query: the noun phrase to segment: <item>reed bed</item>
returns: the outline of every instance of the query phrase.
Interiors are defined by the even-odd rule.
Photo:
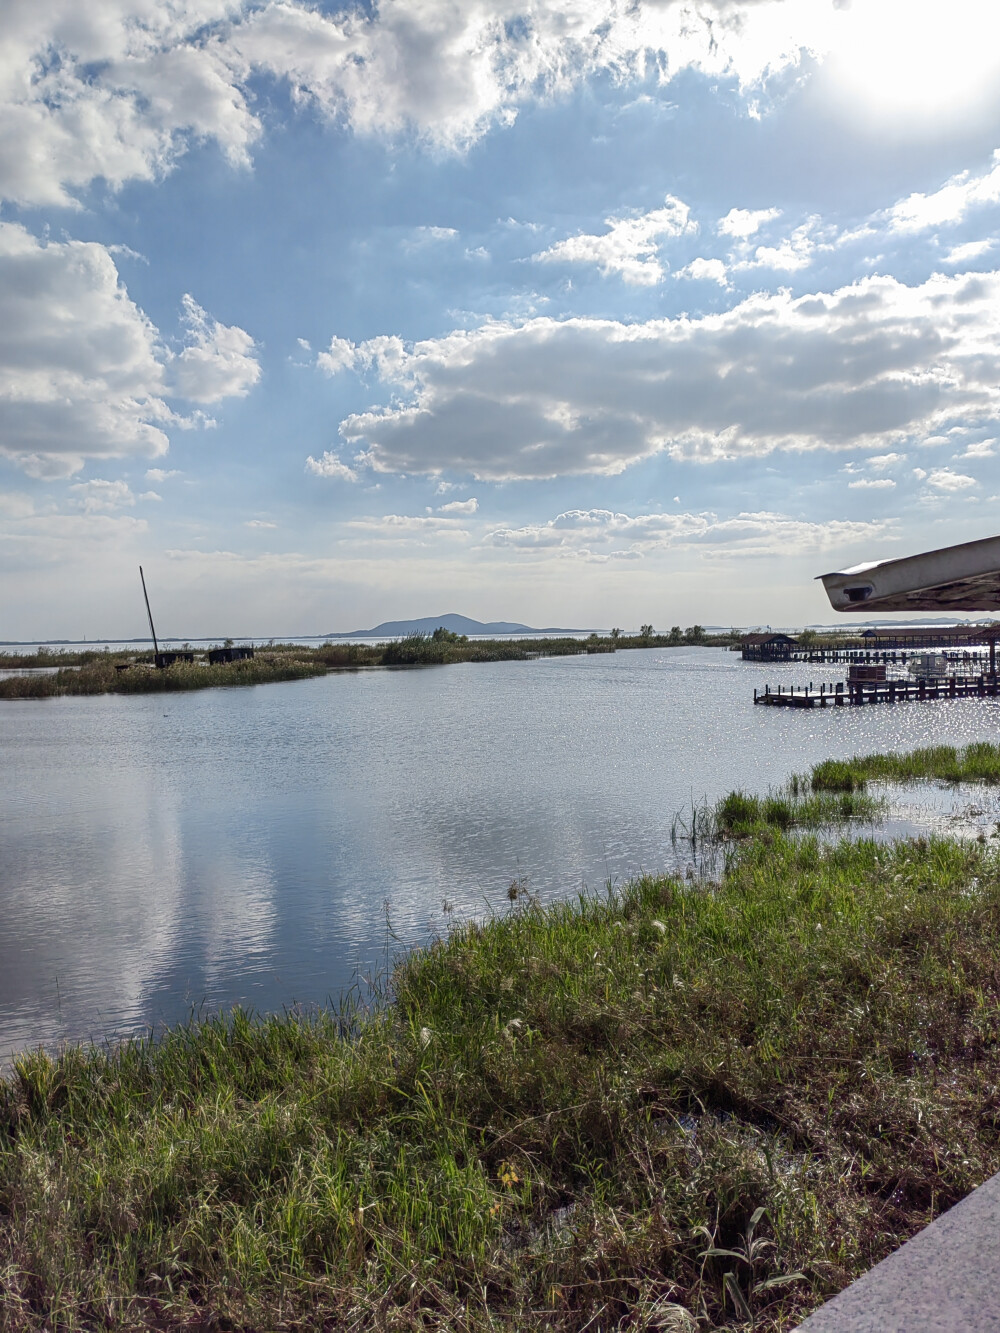
[[[963,747],[938,746],[919,749],[903,754],[872,754],[844,760],[826,760],[812,769],[810,784],[814,792],[836,792],[849,793],[862,789],[870,781],[893,783],[908,783],[924,780],[936,780],[949,783],[970,782],[994,785],[1000,782],[1000,746],[982,742]]]
[[[119,656],[105,655],[78,668],[67,667],[53,673],[13,676],[0,680],[0,699],[46,698],[65,695],[130,694],[195,690],[214,687],[255,685],[307,678],[327,673],[326,664],[315,660],[296,658],[286,654],[259,654],[253,659],[209,665],[207,661],[179,662],[160,670],[145,662],[133,662]]]
[[[65,655],[40,649],[36,654],[0,654],[0,669],[60,666],[60,671],[0,679],[0,699],[37,699],[69,694],[142,693],[267,683],[318,676],[329,670],[355,670],[367,667],[401,667],[434,666],[470,662],[524,661],[541,656],[561,656],[613,652],[620,648],[667,647],[690,643],[729,646],[732,636],[683,638],[691,631],[676,635],[592,636],[585,640],[570,637],[508,640],[471,640],[443,629],[429,635],[418,633],[384,643],[324,643],[311,648],[298,644],[270,642],[252,661],[211,666],[201,658],[160,671],[134,669],[152,665],[152,653],[89,651]]]
[[[0,1087],[0,1294],[5,1330],[147,1329],[504,1330],[786,1329],[1000,1167],[1000,857],[992,845],[937,839],[890,843],[794,836],[753,814],[748,835],[730,844],[717,883],[646,877],[603,893],[542,907],[522,882],[511,885],[509,909],[402,958],[369,1009],[353,993],[337,1008],[261,1018],[239,1011],[113,1048],[24,1053]]]

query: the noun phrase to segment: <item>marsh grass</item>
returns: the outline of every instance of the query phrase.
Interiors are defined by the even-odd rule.
[[[872,754],[844,760],[826,760],[812,769],[810,786],[814,792],[853,792],[864,787],[870,781],[905,783],[923,780],[937,780],[949,783],[970,782],[993,784],[1000,783],[1000,746],[980,741],[963,748],[941,746],[924,748],[901,754]]]
[[[258,654],[254,659],[211,665],[204,661],[177,663],[163,670],[156,670],[151,663],[131,661],[123,655],[104,655],[78,668],[64,668],[54,673],[11,677],[0,680],[0,699],[43,698],[65,695],[129,694],[194,690],[215,687],[252,685],[299,679],[325,674],[328,666],[320,661],[293,657],[287,654]],[[127,669],[118,671],[118,664],[127,664]]]
[[[546,907],[518,892],[506,914],[466,926],[400,961],[376,1005],[365,1011],[356,992],[337,1009],[259,1018],[240,1011],[117,1047],[24,1053],[0,1087],[0,1290],[5,1330],[135,1329],[594,1330],[696,1327],[785,1329],[1000,1167],[1000,858],[990,847],[947,840],[822,842],[755,817],[750,835],[732,846],[717,884],[647,877],[606,893]]]
[[[64,668],[57,673],[0,679],[0,699],[43,698],[69,694],[139,693],[206,688],[222,685],[258,684],[316,676],[327,670],[357,670],[368,667],[410,667],[525,660],[541,657],[610,653],[619,649],[679,646],[693,642],[703,646],[730,647],[734,641],[731,635],[703,636],[695,640],[667,635],[603,636],[502,640],[472,640],[440,629],[429,635],[417,633],[386,643],[325,643],[312,647],[291,643],[270,643],[249,663],[233,663],[211,667],[201,659],[192,664],[179,664],[157,673],[132,670],[152,662],[151,654],[89,650],[64,654],[41,649],[35,654],[0,654],[0,669],[48,666]],[[116,665],[128,665],[128,671],[116,672]]]

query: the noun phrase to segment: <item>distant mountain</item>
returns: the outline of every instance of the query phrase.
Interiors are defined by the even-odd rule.
[[[354,631],[347,634],[331,633],[328,637],[398,637],[416,633],[431,634],[438,627],[460,634],[476,635],[536,634],[557,632],[572,633],[582,631],[549,629],[540,630],[517,622],[491,622],[485,623],[454,613],[432,617],[426,617],[410,620],[383,622],[371,629]]]

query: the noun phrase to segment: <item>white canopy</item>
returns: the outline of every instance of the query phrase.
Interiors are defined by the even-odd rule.
[[[849,569],[820,576],[833,608],[840,612],[907,611],[990,611],[1000,609],[1000,540],[999,536],[948,547],[903,558],[862,564]]]

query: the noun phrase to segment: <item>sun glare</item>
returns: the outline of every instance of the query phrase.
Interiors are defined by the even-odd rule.
[[[993,0],[893,0],[856,0],[841,9],[832,31],[833,45],[827,57],[827,70],[839,94],[862,107],[866,113],[898,117],[946,119],[964,116],[986,98],[995,95],[1000,69],[1000,2]]]

